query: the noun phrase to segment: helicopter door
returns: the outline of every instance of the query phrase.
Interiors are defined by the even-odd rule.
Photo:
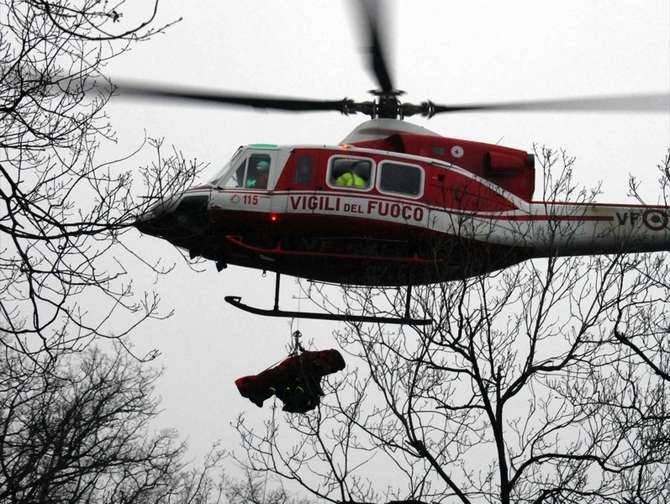
[[[323,187],[316,187],[316,169],[317,165],[315,157],[312,153],[301,153],[296,154],[294,162],[287,164],[285,170],[287,172],[283,178],[284,182],[282,185],[288,189],[290,193],[298,194],[304,198],[308,192],[314,194],[315,189],[319,190]],[[273,206],[272,211],[280,213],[289,213],[293,211],[289,204],[290,196],[273,198]]]
[[[276,157],[276,151],[265,150],[261,151],[248,151],[233,159],[230,167],[217,184],[218,191],[214,191],[210,204],[211,208],[221,208],[245,211],[270,212],[272,208],[271,198],[269,193],[277,178]]]
[[[247,191],[256,191],[260,194],[247,193],[242,197],[242,201],[249,210],[264,212],[269,212],[273,211],[273,206],[272,199],[269,193],[276,177],[276,160],[273,152],[265,151],[260,152],[251,152],[247,158],[246,171],[243,188]]]

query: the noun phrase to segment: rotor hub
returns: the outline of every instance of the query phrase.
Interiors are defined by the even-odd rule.
[[[400,102],[395,94],[384,94],[379,96],[376,105],[376,117],[382,118],[397,119],[400,115]]]

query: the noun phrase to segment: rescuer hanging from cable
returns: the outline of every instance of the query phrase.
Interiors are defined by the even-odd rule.
[[[319,351],[306,351],[299,342],[301,335],[299,331],[294,331],[293,336],[295,341],[293,349],[287,358],[279,364],[256,375],[247,376],[237,379],[235,383],[241,395],[249,399],[258,406],[262,407],[264,401],[274,395],[284,403],[283,411],[294,413],[305,413],[315,408],[320,402],[320,397],[324,395],[321,386],[321,379],[325,376],[344,369],[345,363],[341,354],[335,349]]]

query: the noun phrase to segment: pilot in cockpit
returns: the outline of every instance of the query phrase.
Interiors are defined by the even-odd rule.
[[[270,163],[266,159],[261,159],[256,162],[255,166],[250,166],[250,168],[247,176],[246,187],[256,189],[267,189],[268,184]]]

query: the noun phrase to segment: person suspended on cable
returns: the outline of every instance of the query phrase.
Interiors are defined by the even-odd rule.
[[[341,354],[334,349],[319,351],[304,351],[291,355],[275,367],[266,370],[258,374],[238,378],[235,383],[241,395],[261,408],[265,400],[274,395],[284,403],[283,410],[287,412],[304,413],[313,409],[319,405],[323,391],[321,387],[321,379],[325,376],[344,369],[345,363]]]

